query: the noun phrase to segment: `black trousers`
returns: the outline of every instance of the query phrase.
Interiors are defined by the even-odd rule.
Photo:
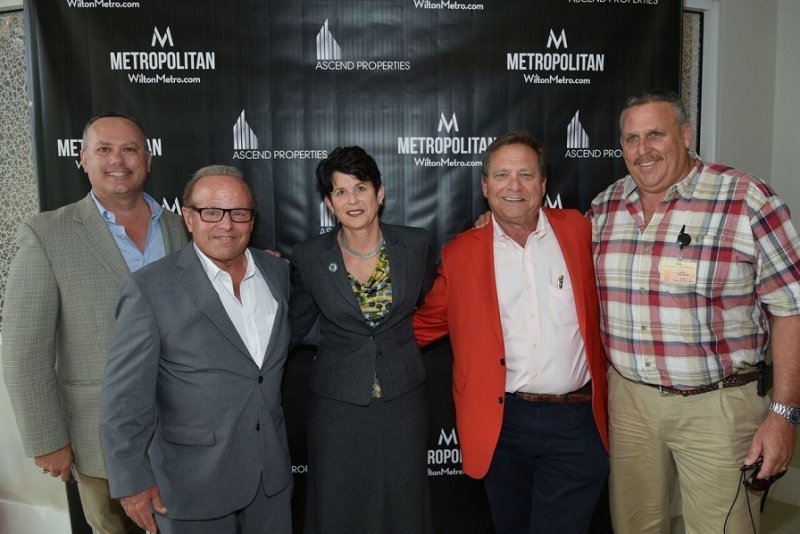
[[[558,404],[526,401],[507,394],[502,429],[489,471],[484,480],[496,534],[581,534],[587,532],[599,496],[603,489],[609,469],[608,457],[595,424],[590,402]]]

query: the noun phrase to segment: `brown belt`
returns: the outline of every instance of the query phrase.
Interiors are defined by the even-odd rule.
[[[552,394],[530,393],[518,391],[516,392],[507,392],[506,395],[510,395],[518,397],[529,402],[558,403],[573,403],[590,402],[592,399],[592,394],[591,381],[581,388],[575,391],[564,394]]]
[[[650,384],[645,384],[658,389],[662,394],[687,396],[700,394],[725,388],[739,387],[757,380],[758,376],[758,372],[751,372],[753,373],[736,374],[726,377],[721,381],[714,384],[699,386],[692,389],[678,389],[673,387]]]

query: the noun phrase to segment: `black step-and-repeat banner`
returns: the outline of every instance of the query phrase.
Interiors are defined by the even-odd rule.
[[[198,167],[216,162],[240,167],[255,190],[260,207],[252,244],[290,254],[294,244],[332,226],[315,188],[314,168],[335,146],[358,144],[375,156],[384,177],[386,192],[384,221],[428,228],[440,246],[468,226],[486,208],[479,185],[482,150],[496,137],[512,129],[527,129],[543,140],[550,156],[547,205],[585,210],[596,193],[625,173],[618,141],[618,112],[626,96],[650,87],[679,88],[682,0],[436,0],[398,0],[152,1],[29,0],[25,1],[34,146],[42,209],[50,210],[83,197],[90,187],[79,165],[80,135],[88,117],[107,110],[127,111],[143,123],[154,158],[147,190],[169,208],[177,211],[183,184]],[[438,532],[489,532],[490,528],[480,485],[462,475],[450,395],[450,348],[444,343],[427,352],[434,414],[428,460]],[[298,508],[302,506],[305,464],[301,414],[304,391],[304,353],[301,349],[287,370],[285,404],[293,442]]]

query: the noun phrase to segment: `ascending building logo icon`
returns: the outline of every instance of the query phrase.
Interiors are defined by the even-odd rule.
[[[333,228],[336,224],[336,220],[332,213],[328,209],[323,201],[319,205],[319,213],[320,225],[321,229]]]
[[[578,149],[576,148],[584,149],[589,148],[589,137],[585,130],[583,129],[579,119],[579,109],[570,122],[567,128],[567,134],[566,147],[569,149]]]
[[[233,144],[235,150],[254,150],[258,149],[258,140],[257,138],[245,119],[245,113],[244,109],[233,127]]]
[[[341,50],[333,35],[329,30],[328,25],[328,21],[327,18],[316,37],[317,60],[341,60]]]

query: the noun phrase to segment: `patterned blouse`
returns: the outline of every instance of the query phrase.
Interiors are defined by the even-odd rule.
[[[375,269],[369,279],[363,284],[348,273],[352,289],[359,302],[362,313],[368,325],[374,328],[390,313],[392,305],[392,291],[390,267],[388,257],[384,248],[382,248],[378,257]],[[374,380],[372,396],[378,398],[383,397],[377,375]]]

